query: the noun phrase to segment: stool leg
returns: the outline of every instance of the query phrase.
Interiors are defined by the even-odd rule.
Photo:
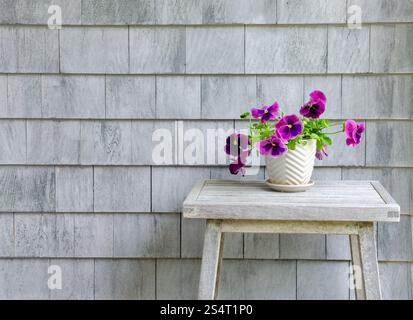
[[[382,300],[379,275],[377,254],[376,247],[374,229],[374,223],[370,223],[360,227],[359,234],[361,262],[362,267],[366,299],[371,300]]]
[[[216,220],[207,220],[207,224],[204,241],[203,253],[201,271],[198,295],[198,299],[203,300],[209,300],[216,299],[219,282],[219,276],[222,258],[223,244],[223,234],[221,231],[221,222]]]
[[[365,295],[363,275],[362,269],[361,258],[360,248],[359,235],[350,235],[350,244],[351,252],[352,266],[353,276],[355,288],[355,295],[357,300],[364,300],[366,299]]]

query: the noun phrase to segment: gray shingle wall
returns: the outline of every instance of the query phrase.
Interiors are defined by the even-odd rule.
[[[368,121],[365,139],[357,149],[349,150],[338,136],[327,159],[317,163],[313,179],[376,179],[381,181],[401,205],[403,215],[400,224],[378,224],[378,252],[384,298],[413,299],[413,293],[413,150],[411,146],[413,127],[413,8],[411,1],[355,0],[351,3],[360,6],[364,23],[361,30],[347,29],[347,2],[343,0],[241,0],[123,0],[56,0],[50,1],[0,0],[0,298],[71,299],[137,298],[141,299],[196,298],[205,222],[183,219],[179,214],[184,197],[199,178],[240,179],[229,175],[222,158],[223,138],[229,129],[246,127],[237,117],[242,111],[256,104],[268,104],[277,99],[287,113],[296,112],[313,88],[325,91],[328,97],[326,117],[337,120],[351,118]],[[232,234],[226,236],[220,298],[347,299],[354,297],[348,273],[350,256],[348,238],[344,236],[272,235]],[[63,29],[49,30],[47,25],[50,3],[62,8]],[[47,284],[50,265],[60,266],[63,278],[62,290],[49,290]],[[191,133],[203,133],[204,146],[199,159],[192,156],[193,137],[183,135],[192,129]],[[163,162],[152,157],[163,140]],[[160,129],[169,129],[171,136],[151,136]],[[265,179],[263,166],[256,175],[243,178]],[[209,129],[220,129],[220,137],[208,136]]]

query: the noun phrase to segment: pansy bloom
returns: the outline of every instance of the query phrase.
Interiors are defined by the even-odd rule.
[[[345,133],[347,138],[345,143],[349,146],[353,147],[361,143],[362,134],[365,130],[365,125],[366,124],[362,123],[357,124],[354,120],[347,120],[345,123]]]
[[[267,121],[276,119],[279,115],[279,106],[277,102],[274,102],[274,104],[270,106],[265,106],[265,107],[261,109],[253,108],[251,110],[251,114],[253,118],[258,119],[263,123],[267,122]]]
[[[247,151],[242,151],[239,156],[232,160],[229,166],[229,170],[231,174],[236,175],[240,172],[243,176],[245,173],[245,168],[247,161],[248,155],[249,157],[249,152]]]
[[[316,152],[316,155],[315,155],[318,160],[322,160],[324,156],[328,157],[327,151],[327,147],[325,144],[322,149]]]
[[[300,114],[307,118],[318,118],[324,113],[326,104],[326,97],[322,91],[316,90],[317,91],[313,91],[310,95],[310,99],[305,105],[301,107],[300,112]]]
[[[259,150],[261,154],[261,155],[268,156],[276,157],[281,155],[285,153],[288,149],[283,140],[275,135],[273,135],[269,138],[259,142]]]
[[[225,151],[227,155],[229,155],[237,157],[244,151],[248,151],[249,149],[249,145],[251,144],[250,140],[247,135],[238,133],[234,133],[229,136],[228,136],[226,140]]]
[[[280,119],[276,125],[275,126],[278,136],[287,142],[289,139],[293,139],[300,135],[303,131],[303,124],[299,117],[293,114],[291,115],[287,115]]]

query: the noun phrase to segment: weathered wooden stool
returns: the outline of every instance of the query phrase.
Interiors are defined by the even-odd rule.
[[[341,234],[350,234],[350,239],[353,270],[360,270],[361,276],[355,276],[356,299],[381,299],[381,295],[374,226],[374,222],[398,222],[400,218],[400,207],[378,181],[317,181],[312,189],[301,193],[284,193],[274,192],[261,181],[204,180],[198,183],[185,200],[183,206],[183,214],[185,218],[207,218],[198,299],[216,299],[222,257],[224,232],[259,233]]]

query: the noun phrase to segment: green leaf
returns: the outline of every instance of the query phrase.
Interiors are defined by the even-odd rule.
[[[313,133],[311,133],[310,136],[310,138],[318,140],[319,138],[319,136],[317,134]]]
[[[241,120],[242,119],[244,119],[250,116],[250,112],[246,112],[240,115]]]
[[[287,146],[289,150],[295,150],[296,146],[296,140],[294,139],[292,140],[290,140],[287,145]]]
[[[323,139],[324,144],[330,145],[332,144],[332,140],[329,136],[325,135],[324,134]]]

